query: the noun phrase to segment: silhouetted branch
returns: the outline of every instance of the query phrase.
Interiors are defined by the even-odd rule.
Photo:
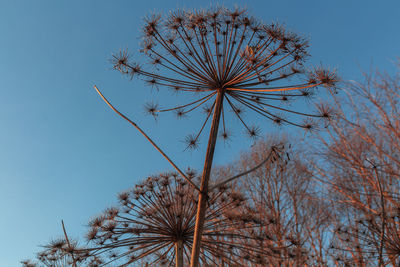
[[[70,250],[70,254],[72,258],[73,262],[73,267],[77,267],[76,265],[76,261],[73,254],[73,249],[71,245],[68,237],[66,231],[65,226],[63,220],[61,220],[63,230],[68,246]]]
[[[276,150],[277,150],[277,147],[272,145],[271,150],[267,157],[260,163],[256,166],[246,171],[227,179],[215,185],[211,186],[211,189],[209,190],[213,190],[219,187],[236,179],[246,175],[256,170],[262,166],[268,161],[272,158],[271,157],[274,159],[273,155],[275,155],[279,158],[280,157]]]

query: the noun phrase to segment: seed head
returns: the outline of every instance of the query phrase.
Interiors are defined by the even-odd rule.
[[[183,240],[184,255],[189,255],[193,238],[196,216],[198,193],[191,188],[190,184],[185,182],[174,173],[168,173],[147,178],[143,183],[137,185],[132,191],[143,190],[143,194],[137,195],[125,192],[119,195],[125,202],[134,203],[129,213],[125,214],[118,213],[119,208],[109,208],[97,219],[92,220],[90,224],[91,228],[87,235],[87,240],[95,244],[94,249],[97,255],[103,255],[108,259],[105,263],[117,260],[124,264],[130,264],[147,255],[151,266],[157,266],[163,263],[168,264],[173,264],[174,253],[173,248],[176,241]],[[251,236],[245,236],[243,229],[257,228],[261,225],[255,223],[257,216],[248,210],[246,210],[245,199],[241,193],[225,185],[218,190],[209,193],[202,246],[202,259],[204,266],[213,263],[208,259],[215,258],[223,259],[227,263],[235,263],[240,259],[239,252],[263,254],[267,253],[251,242],[247,245],[243,246],[243,238],[252,240]],[[193,169],[188,169],[191,179],[195,179],[196,175]],[[154,187],[152,191],[147,190],[149,183]],[[233,253],[225,253],[229,248]],[[64,246],[63,242],[58,246]],[[251,257],[248,261],[254,261]]]
[[[246,10],[237,8],[235,9],[215,8],[210,10],[174,11],[164,18],[160,15],[153,15],[146,17],[143,32],[142,52],[148,59],[147,63],[155,68],[143,68],[129,60],[129,54],[123,50],[113,56],[112,61],[115,69],[124,74],[141,77],[147,84],[158,89],[170,88],[176,91],[189,93],[185,104],[161,109],[149,107],[148,112],[153,115],[169,111],[175,111],[179,117],[202,107],[206,112],[206,118],[192,138],[187,139],[188,147],[196,147],[198,139],[204,130],[204,126],[214,111],[217,95],[223,94],[222,117],[226,109],[235,111],[231,114],[237,117],[251,138],[257,135],[240,113],[246,109],[274,123],[280,122],[275,114],[279,112],[284,113],[285,119],[281,121],[289,125],[310,129],[309,124],[305,125],[300,122],[306,117],[318,118],[322,115],[298,111],[280,106],[284,102],[310,96],[318,86],[334,87],[339,80],[335,72],[319,67],[305,74],[302,67],[308,55],[308,41],[277,23],[265,24],[248,15]],[[226,132],[224,123],[222,133]]]

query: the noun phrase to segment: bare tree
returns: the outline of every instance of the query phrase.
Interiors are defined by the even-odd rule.
[[[277,160],[267,162],[261,167],[245,176],[243,180],[238,180],[237,185],[248,198],[248,203],[260,217],[262,226],[256,229],[257,235],[265,237],[256,241],[260,248],[273,252],[262,255],[251,254],[251,258],[257,259],[253,266],[315,266],[327,265],[327,258],[326,253],[329,242],[329,231],[331,215],[327,202],[319,198],[319,194],[313,183],[311,173],[305,161],[300,159],[304,157],[299,151],[292,150],[287,140],[268,137],[268,141],[259,141],[250,152],[244,153],[238,162],[226,167],[224,175],[228,172],[239,172],[248,168],[263,159],[274,141],[278,143],[283,143],[285,147],[284,151],[288,155]],[[256,231],[251,228],[251,232]]]
[[[399,221],[400,193],[400,104],[400,77],[398,72],[394,76],[378,73],[365,76],[365,83],[348,83],[348,98],[347,105],[342,108],[338,106],[336,119],[329,128],[329,137],[323,141],[325,148],[323,154],[325,160],[319,167],[320,179],[327,184],[338,211],[338,215],[335,234],[336,238],[332,244],[332,250],[336,252],[335,262],[346,264],[355,264],[359,266],[386,266],[390,264],[394,266],[400,264]]]

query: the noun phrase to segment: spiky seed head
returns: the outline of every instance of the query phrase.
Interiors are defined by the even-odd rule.
[[[186,113],[185,113],[184,109],[177,109],[175,112],[177,118],[181,118],[185,117]]]
[[[259,137],[260,135],[261,129],[257,126],[251,126],[247,131],[247,133],[250,138],[255,139]]]
[[[126,201],[134,204],[134,208],[127,215],[118,213],[113,218],[109,216],[111,210],[119,210],[111,208],[105,211],[101,217],[106,219],[100,226],[90,230],[88,234],[88,239],[95,243],[97,252],[101,252],[103,246],[109,260],[125,260],[123,255],[127,255],[125,262],[133,263],[144,254],[162,244],[174,244],[178,238],[183,239],[185,248],[193,238],[193,229],[195,221],[197,202],[197,191],[192,190],[191,186],[175,173],[169,173],[150,177],[136,187],[134,191],[144,190],[150,183],[155,187],[153,191],[142,194],[138,193],[135,199],[135,194],[123,194]],[[209,193],[209,205],[207,210],[205,230],[207,234],[203,238],[215,257],[224,257],[227,263],[234,263],[238,256],[230,259],[226,253],[221,253],[221,248],[249,251],[255,248],[249,247],[244,247],[241,230],[244,224],[249,228],[259,226],[254,224],[252,214],[243,214],[246,210],[243,195],[226,185],[217,190]],[[153,254],[154,264],[159,263],[164,259],[169,265],[170,254],[164,254],[165,250],[161,248]],[[196,174],[193,169],[189,169],[187,174],[193,178]],[[229,219],[225,215],[234,209],[234,214]],[[134,252],[136,256],[134,260],[128,257]],[[118,253],[110,254],[114,249],[118,249]],[[123,254],[124,248],[128,253]],[[223,235],[224,238],[218,241]],[[221,198],[226,199],[221,202]],[[211,216],[209,220],[207,216]]]
[[[208,105],[212,107],[215,103],[217,90],[224,89],[224,108],[232,109],[234,116],[238,117],[244,128],[249,129],[247,121],[242,117],[240,105],[276,123],[276,119],[273,115],[279,110],[285,113],[285,124],[303,127],[301,123],[297,121],[298,115],[312,117],[316,114],[297,112],[288,108],[281,109],[279,100],[287,101],[287,97],[281,97],[277,92],[290,94],[293,100],[302,96],[307,97],[308,94],[300,93],[294,91],[306,90],[311,91],[319,86],[334,87],[339,80],[335,72],[318,66],[307,73],[302,72],[304,62],[308,55],[308,41],[300,36],[289,31],[277,23],[267,25],[248,15],[245,9],[222,9],[215,10],[174,11],[165,19],[158,14],[147,16],[143,28],[143,40],[141,52],[149,59],[148,63],[158,67],[148,71],[130,60],[129,55],[124,49],[112,57],[114,68],[125,74],[141,77],[147,84],[158,89],[166,87],[177,91],[194,93],[197,99],[189,103],[162,110],[163,111],[177,111],[181,116],[180,107],[190,112]],[[197,142],[197,138],[188,143],[190,147],[195,147]],[[213,109],[206,108],[206,113],[212,115]],[[156,109],[150,109],[150,114],[156,116]],[[201,136],[203,126],[195,136]],[[250,136],[254,136],[254,131],[249,131]],[[157,107],[157,114],[161,112]]]
[[[146,103],[144,107],[145,110],[147,114],[151,115],[156,118],[158,115],[159,109],[158,104],[156,104],[152,102],[148,103]]]
[[[197,136],[193,134],[189,134],[191,135],[187,135],[184,140],[187,146],[187,148],[191,149],[195,149],[198,148],[199,144],[198,136]]]

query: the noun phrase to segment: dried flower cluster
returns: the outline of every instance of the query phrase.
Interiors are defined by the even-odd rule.
[[[214,8],[210,10],[175,11],[165,18],[155,15],[147,17],[143,29],[142,53],[147,57],[152,68],[147,68],[136,62],[132,62],[128,51],[122,51],[113,56],[112,61],[115,69],[131,77],[139,76],[150,86],[158,88],[169,88],[176,91],[195,93],[192,100],[183,105],[163,109],[154,103],[146,104],[146,111],[155,117],[163,112],[174,111],[179,118],[201,107],[207,115],[199,130],[186,138],[189,147],[197,147],[199,138],[209,120],[212,116],[219,101],[238,118],[250,136],[258,136],[259,128],[245,121],[242,112],[247,108],[279,125],[284,124],[294,125],[310,130],[317,126],[310,118],[329,118],[329,110],[321,106],[316,114],[299,112],[288,108],[286,103],[297,98],[310,97],[313,93],[312,89],[322,85],[333,87],[338,79],[334,73],[321,68],[305,71],[303,63],[307,56],[307,41],[277,24],[265,25],[253,17],[249,16],[245,10],[237,9]],[[220,136],[225,139],[229,138],[231,132],[225,124],[226,110],[221,104],[222,129]],[[287,83],[290,77],[299,82]],[[218,95],[223,96],[217,102]]]
[[[21,261],[23,267],[53,267],[78,266],[97,267],[103,264],[102,260],[98,257],[90,255],[89,251],[85,248],[78,246],[76,241],[71,241],[68,245],[68,242],[64,239],[57,239],[50,242],[49,244],[44,246],[45,249],[37,254],[37,262],[32,261],[28,260]]]
[[[175,174],[165,174],[157,176],[150,177],[143,183],[138,185],[132,190],[119,194],[121,207],[108,209],[101,215],[90,222],[90,230],[86,236],[94,245],[94,254],[101,254],[110,256],[110,261],[119,260],[123,266],[130,264],[144,258],[149,262],[150,266],[172,266],[178,260],[188,263],[192,246],[196,217],[198,193],[192,189],[188,183],[181,179]],[[238,258],[245,259],[249,262],[258,260],[249,256],[258,254],[261,259],[263,254],[272,253],[268,249],[262,250],[252,240],[261,240],[266,237],[248,234],[250,230],[259,226],[260,221],[255,212],[246,208],[245,200],[242,194],[229,188],[223,187],[209,194],[208,205],[201,249],[201,258],[202,266],[213,266],[213,262],[220,261],[233,266],[246,266],[238,263]]]

